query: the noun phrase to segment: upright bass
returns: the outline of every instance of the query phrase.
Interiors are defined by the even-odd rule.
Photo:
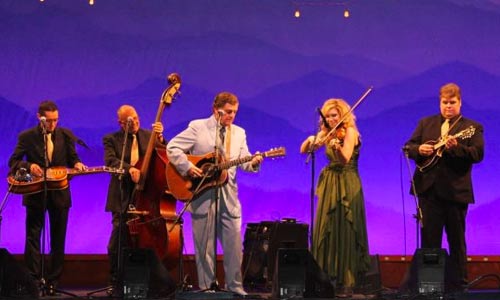
[[[169,192],[165,172],[168,161],[166,154],[166,147],[162,145],[156,145],[157,134],[152,132],[145,154],[137,163],[141,173],[140,180],[135,186],[132,198],[133,204],[127,212],[132,217],[127,223],[133,247],[153,249],[157,256],[169,271],[176,267],[181,254],[181,225],[176,223],[172,229],[169,225],[176,221],[176,200]],[[154,122],[160,122],[165,107],[170,105],[179,92],[181,82],[179,74],[173,73],[168,76],[169,85],[162,95]]]

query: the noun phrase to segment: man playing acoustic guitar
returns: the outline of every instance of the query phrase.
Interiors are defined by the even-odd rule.
[[[192,218],[192,225],[195,243],[195,252],[199,285],[201,289],[214,288],[213,283],[216,287],[216,280],[214,272],[214,226],[217,226],[217,236],[221,241],[224,252],[224,266],[226,289],[241,295],[246,295],[242,285],[241,265],[242,259],[241,222],[241,206],[239,201],[236,180],[236,167],[232,167],[227,170],[228,182],[217,189],[209,189],[197,196],[189,206]],[[232,160],[250,155],[244,129],[233,124],[238,108],[238,99],[233,93],[223,92],[216,96],[213,104],[211,117],[192,121],[187,128],[172,139],[167,145],[168,159],[182,176],[188,176],[192,178],[204,178],[210,171],[198,167],[187,159],[186,153],[194,155],[202,155],[213,152],[216,148],[226,160]],[[261,155],[255,155],[251,160],[241,165],[242,170],[251,171],[257,171],[263,158]],[[214,199],[218,196],[218,213],[215,215]],[[213,192],[219,190],[218,195]]]
[[[466,267],[467,259],[465,234],[467,209],[470,203],[474,203],[471,175],[472,165],[483,160],[484,150],[483,129],[482,125],[474,121],[463,117],[460,112],[461,106],[460,87],[453,83],[448,83],[440,88],[440,114],[421,119],[407,144],[408,156],[415,161],[418,167],[415,172],[414,177],[415,187],[423,217],[422,238],[421,248],[441,248],[443,228],[446,232],[449,247],[451,264],[457,271],[459,282],[454,282],[455,285],[467,286],[467,271]],[[433,164],[426,163],[432,157]],[[470,132],[460,136],[459,132]]]

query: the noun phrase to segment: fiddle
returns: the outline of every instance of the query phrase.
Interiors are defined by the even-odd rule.
[[[333,133],[329,135],[326,139],[326,144],[331,147],[335,150],[339,150],[343,145],[343,142],[345,138],[346,134],[346,128],[342,125],[340,126],[336,126],[336,128],[333,132]]]
[[[346,133],[346,128],[342,125],[338,124],[334,126],[335,130],[331,130],[331,128],[327,128],[321,120],[320,124],[320,128],[319,132],[315,135],[311,135],[305,140],[301,146],[301,153],[305,153],[309,151],[314,151],[320,148],[324,145],[327,145],[336,149],[342,146]]]

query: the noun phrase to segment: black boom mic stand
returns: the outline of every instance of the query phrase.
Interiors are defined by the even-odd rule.
[[[43,186],[42,209],[43,210],[42,217],[42,222],[41,233],[42,239],[40,253],[40,269],[41,273],[40,284],[40,293],[42,297],[47,295],[51,296],[56,293],[61,293],[73,297],[79,297],[72,293],[61,290],[54,287],[56,286],[47,285],[47,281],[45,277],[45,251],[47,234],[46,233],[46,222],[48,195],[47,172],[48,171],[50,162],[49,162],[47,145],[49,136],[48,138],[47,126],[46,122],[45,117],[41,117],[40,125],[42,128],[44,147],[43,154],[44,152],[43,180]]]
[[[420,228],[423,228],[423,216],[422,211],[419,205],[418,197],[413,177],[411,173],[411,168],[409,158],[409,145],[404,145],[402,149],[403,153],[404,152],[406,164],[407,164],[407,169],[409,173],[410,180],[411,186],[411,191],[413,195],[414,200],[416,209],[416,213],[412,216],[415,218],[416,222],[416,242],[417,248],[419,247],[420,243]]]
[[[310,248],[313,244],[314,224],[314,220],[315,214],[314,210],[315,190],[315,165],[316,159],[315,154],[317,150],[315,145],[318,140],[319,131],[314,135],[314,140],[309,146],[307,153],[308,154],[305,163],[308,164],[311,160],[311,174],[310,197],[310,234],[309,238]],[[321,121],[327,130],[331,130],[331,127],[327,121],[321,110],[318,106],[316,109],[319,114],[321,118]],[[315,129],[317,126],[315,120]],[[319,126],[319,130],[321,130],[321,126]]]
[[[128,135],[129,136],[130,124],[133,120],[129,117],[126,122],[123,139],[121,155],[118,170],[118,176],[120,192],[119,211],[118,234],[117,250],[115,254],[111,254],[116,257],[110,259],[112,260],[111,264],[114,264],[113,260],[116,259],[116,278],[114,278],[115,282],[112,282],[111,285],[87,293],[88,297],[100,292],[106,291],[109,296],[116,294],[120,295],[123,288],[123,240],[125,237],[124,228],[124,219],[126,212],[124,209],[123,204],[125,197],[125,188],[123,179],[124,175],[124,171],[123,167]]]

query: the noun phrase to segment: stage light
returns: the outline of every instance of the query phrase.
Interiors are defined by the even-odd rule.
[[[348,9],[345,9],[344,12],[344,18],[349,18],[350,17],[350,13]]]
[[[302,17],[300,9],[302,9],[305,7],[337,7],[343,10],[343,18],[350,18],[350,12],[348,7],[350,0],[292,0],[292,7],[294,11],[294,18],[298,18]]]
[[[89,5],[94,5],[94,0],[89,0]]]

